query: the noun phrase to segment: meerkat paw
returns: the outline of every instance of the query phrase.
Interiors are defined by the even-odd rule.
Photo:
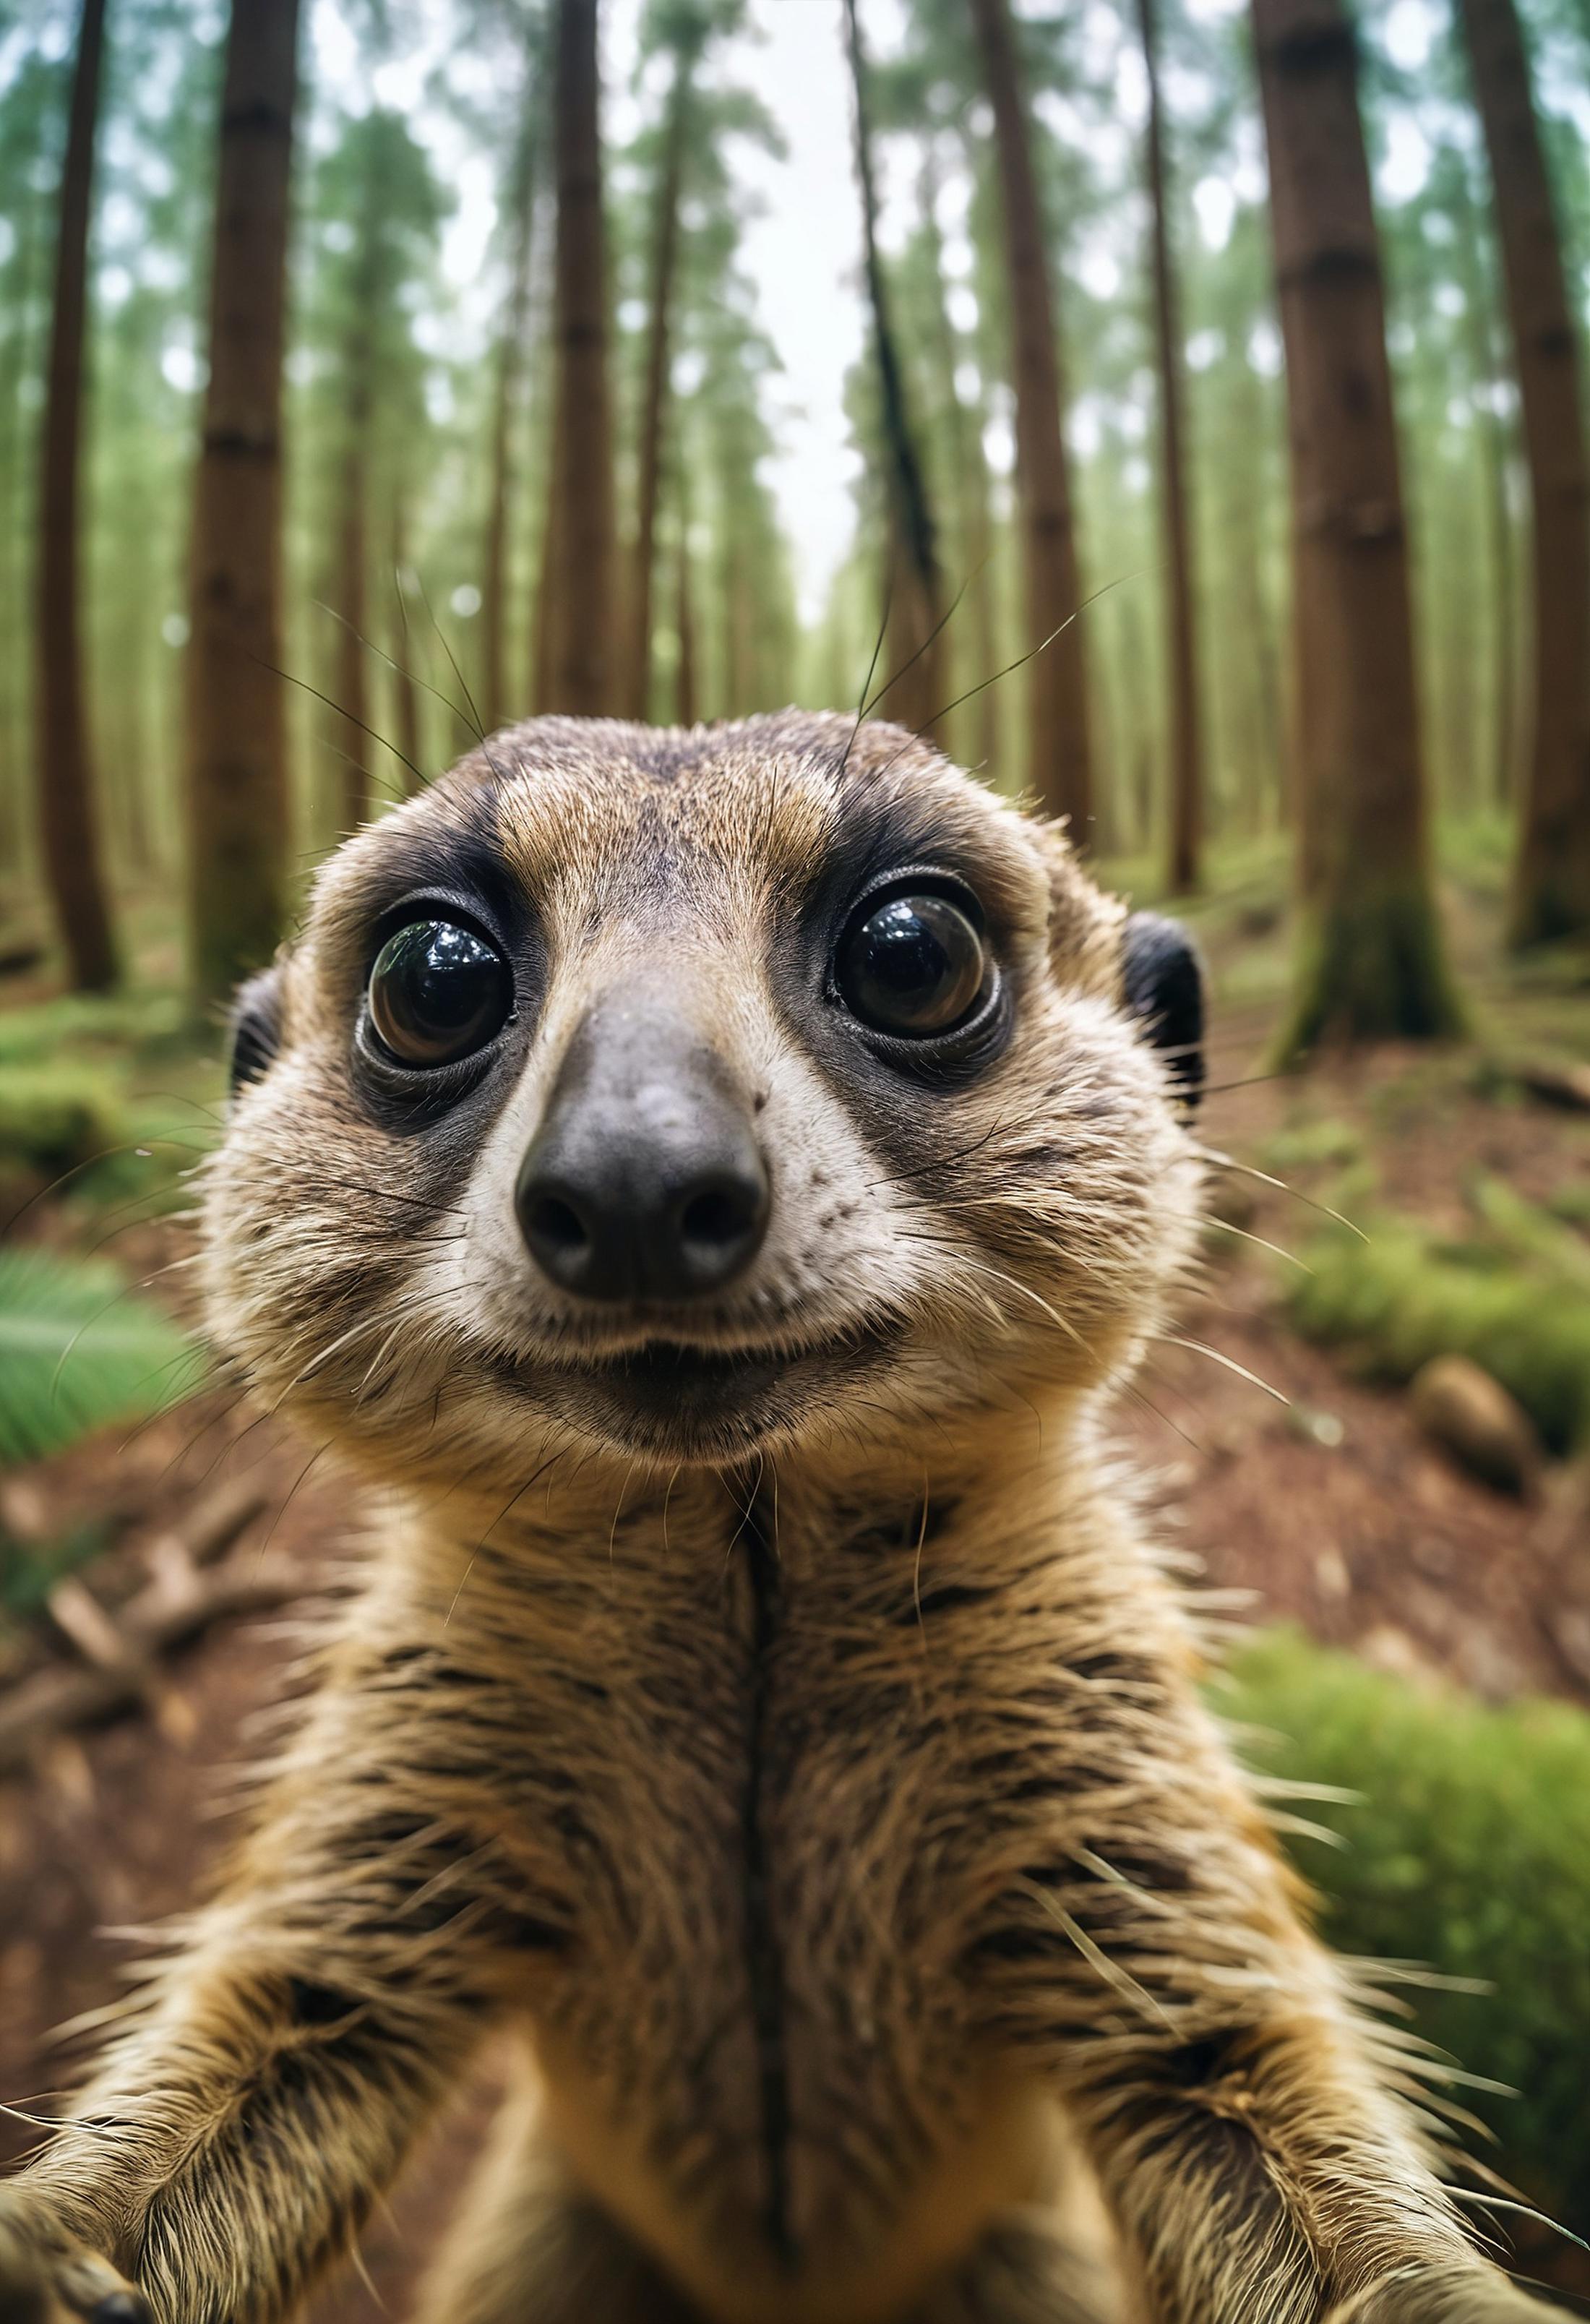
[[[51,2220],[46,2209],[18,2189],[0,2188],[0,2324],[152,2324],[151,2310],[142,2296],[104,2257],[76,2243]]]
[[[1323,2324],[1546,2324],[1565,2311],[1516,2287],[1498,2271],[1478,2267],[1458,2271],[1413,2267],[1370,2286],[1328,2311]]]

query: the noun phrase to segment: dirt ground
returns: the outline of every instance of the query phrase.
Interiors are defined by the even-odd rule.
[[[1590,1578],[1584,1480],[1561,1471],[1532,1504],[1503,1499],[1463,1475],[1420,1436],[1403,1397],[1365,1388],[1286,1332],[1277,1309],[1278,1262],[1251,1241],[1216,1259],[1182,1328],[1190,1345],[1159,1347],[1118,1415],[1121,1434],[1153,1471],[1165,1527],[1215,1588],[1245,1593],[1252,1619],[1291,1618],[1398,1672],[1440,1671],[1490,1697],[1538,1690],[1590,1702]],[[48,2031],[113,2000],[143,1929],[190,1898],[225,1836],[229,1771],[260,1748],[262,1712],[281,1692],[293,1646],[291,1614],[215,1632],[172,1666],[182,1710],[157,1728],[139,1715],[54,1745],[26,1779],[0,1784],[0,2095],[19,2111],[0,2118],[0,2156],[22,2151],[71,2074],[75,2043],[47,2041]],[[1253,1076],[1266,1019],[1258,1010],[1228,1013],[1214,1056],[1203,1130],[1214,1148],[1252,1157],[1300,1117],[1370,1123],[1384,1198],[1429,1219],[1461,1216],[1463,1176],[1478,1162],[1537,1197],[1590,1167],[1590,1122],[1538,1108],[1496,1107],[1397,1053],[1299,1085]],[[95,1517],[114,1522],[129,1568],[151,1536],[230,1475],[257,1478],[266,1505],[248,1538],[296,1563],[308,1596],[326,1580],[354,1516],[346,1489],[283,1429],[209,1397],[125,1437],[113,1434],[5,1484],[41,1535]],[[419,2260],[448,2208],[489,2106],[491,2065],[428,2145],[363,2236],[364,2284],[347,2271],[317,2304],[319,2324],[351,2324],[405,2311]],[[1319,1223],[1307,1198],[1223,1172],[1224,1205],[1247,1234],[1294,1249]],[[121,1255],[136,1272],[160,1258],[173,1229],[130,1232]]]

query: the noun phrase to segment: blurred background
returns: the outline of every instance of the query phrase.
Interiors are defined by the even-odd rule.
[[[290,1659],[294,1605],[324,1582],[357,1510],[317,1450],[210,1383],[187,1287],[192,1170],[218,1132],[225,996],[290,934],[317,859],[501,723],[545,709],[692,723],[795,702],[901,719],[997,787],[1065,816],[1102,881],[1197,927],[1214,974],[1208,1275],[1181,1338],[1157,1347],[1117,1418],[1181,1546],[1243,1626],[1213,1697],[1289,1794],[1283,1828],[1337,1943],[1368,1957],[1418,2035],[1459,2061],[1475,2222],[1590,2312],[1590,2258],[1534,2210],[1590,2236],[1590,11],[1581,0],[13,0],[0,6],[0,2153],[22,2151],[74,2070],[60,2024],[116,1992],[135,1925],[185,1900],[226,1829],[214,1772],[245,1759]],[[369,2276],[396,2313],[478,2130],[491,2068],[365,2244]],[[381,2312],[350,2275],[321,2315]]]

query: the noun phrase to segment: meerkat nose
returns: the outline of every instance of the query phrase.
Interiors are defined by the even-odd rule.
[[[750,1110],[724,1065],[695,1028],[655,1002],[615,993],[596,1005],[570,1044],[539,1130],[525,1155],[515,1186],[515,1206],[524,1240],[538,1267],[561,1289],[589,1299],[681,1301],[720,1294],[749,1267],[765,1238],[772,1203],[767,1169],[755,1137]]]

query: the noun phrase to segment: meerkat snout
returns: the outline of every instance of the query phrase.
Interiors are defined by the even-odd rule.
[[[637,987],[621,987],[600,999],[577,1029],[515,1182],[515,1209],[526,1245],[538,1268],[558,1288],[591,1301],[691,1300],[722,1292],[748,1268],[764,1241],[772,1208],[769,1173],[753,1129],[751,1102],[719,1055],[671,1004]]]

